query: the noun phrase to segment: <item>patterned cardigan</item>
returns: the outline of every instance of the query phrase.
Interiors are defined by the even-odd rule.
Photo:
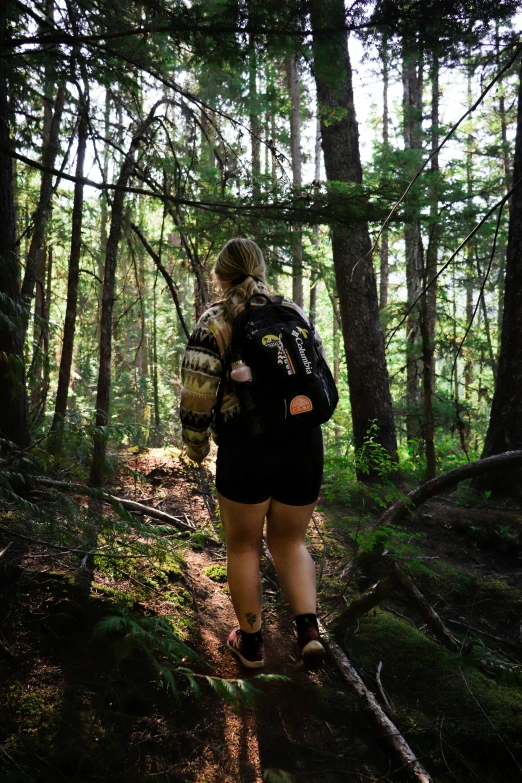
[[[200,318],[188,342],[182,365],[181,377],[182,381],[180,408],[180,416],[182,424],[182,437],[188,456],[199,463],[208,455],[210,448],[210,434],[216,439],[215,433],[212,429],[213,411],[216,405],[218,389],[223,377],[222,357],[230,344],[232,335],[232,326],[225,321],[223,302],[216,302]],[[224,423],[239,414],[239,402],[232,389],[225,386],[220,409],[221,416]],[[298,311],[305,320],[310,320],[295,303],[285,299],[282,303]],[[322,341],[316,331],[319,350],[324,355]]]

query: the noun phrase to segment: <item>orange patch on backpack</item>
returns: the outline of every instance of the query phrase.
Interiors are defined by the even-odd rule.
[[[311,411],[313,407],[311,400],[307,397],[302,395],[296,397],[291,401],[290,408],[290,414],[295,415]]]

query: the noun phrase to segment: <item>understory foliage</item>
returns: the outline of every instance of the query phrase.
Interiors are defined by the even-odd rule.
[[[143,135],[125,201],[122,235],[118,247],[112,337],[111,419],[104,425],[108,444],[146,446],[180,438],[176,408],[185,338],[204,307],[215,296],[209,274],[218,249],[233,235],[253,236],[263,246],[270,281],[282,293],[292,295],[296,243],[302,248],[303,306],[314,313],[340,384],[342,401],[328,443],[343,451],[351,439],[350,411],[328,227],[337,221],[357,220],[361,192],[369,205],[370,229],[375,237],[374,263],[380,279],[381,313],[401,459],[422,474],[426,433],[421,380],[421,310],[412,298],[426,284],[426,259],[436,241],[437,288],[431,347],[435,448],[438,468],[481,455],[492,398],[501,322],[508,208],[496,210],[446,267],[453,251],[509,188],[514,135],[516,62],[499,79],[441,150],[437,171],[428,166],[381,235],[382,221],[435,143],[470,106],[511,57],[517,40],[510,3],[440,9],[431,24],[399,3],[364,4],[347,20],[364,44],[362,85],[356,84],[356,110],[360,108],[364,184],[326,182],[316,135],[315,89],[308,55],[311,53],[306,3],[290,10],[254,2],[243,9],[228,3],[172,6],[154,2],[139,11],[128,5],[119,16],[106,6],[96,11],[80,2],[67,7],[14,4],[9,8],[5,46],[15,54],[8,62],[13,149],[24,157],[15,161],[18,251],[23,281],[38,249],[30,322],[25,345],[30,423],[36,437],[45,434],[53,418],[68,288],[73,184],[56,173],[39,248],[31,248],[33,226],[41,214],[41,171],[36,168],[49,146],[50,124],[60,122],[51,169],[74,175],[81,112],[88,112],[85,175],[92,181],[111,185],[107,190],[84,187],[74,352],[65,425],[70,431],[91,427],[98,371],[97,345],[106,248],[110,229],[114,187],[135,129],[152,108],[153,116]],[[284,71],[289,58],[296,57],[300,73],[300,123],[303,180],[297,187],[290,171],[291,95]],[[417,106],[402,95],[404,68],[414,61],[420,85]],[[408,269],[407,225],[416,225],[420,254],[416,270]],[[274,29],[302,30],[301,50],[294,48],[295,37],[263,32],[272,13]],[[357,105],[366,81],[378,86],[366,107]],[[56,118],[57,87],[66,85],[65,110]],[[439,85],[440,107],[436,118],[431,113],[435,77]],[[129,31],[142,24],[144,46]],[[410,123],[416,144],[405,140],[405,127]],[[112,41],[100,46],[97,38],[104,29]]]
[[[9,780],[28,781],[23,751],[40,771],[42,747],[52,748],[40,781],[57,763],[65,780],[88,779],[89,747],[126,748],[113,724],[111,689],[138,666],[147,684],[182,711],[213,693],[236,708],[250,704],[277,675],[249,680],[220,678],[196,649],[195,630],[201,620],[186,558],[219,543],[211,474],[184,455],[178,414],[185,343],[203,311],[221,294],[211,273],[216,255],[231,236],[250,236],[263,248],[270,287],[301,304],[319,330],[341,395],[338,409],[325,427],[324,527],[319,527],[320,611],[329,619],[384,575],[379,569],[392,558],[407,568],[462,631],[462,655],[446,654],[405,613],[400,601],[375,611],[341,639],[368,680],[384,652],[402,730],[418,739],[418,755],[434,755],[441,780],[455,779],[446,750],[463,780],[474,779],[473,733],[493,752],[499,738],[509,734],[507,768],[518,751],[519,635],[514,641],[521,535],[518,509],[494,508],[494,483],[461,488],[445,499],[450,512],[415,512],[401,525],[374,526],[380,513],[425,479],[482,456],[493,417],[504,448],[522,448],[519,426],[503,425],[505,409],[516,410],[522,373],[513,303],[522,301],[516,203],[518,157],[522,166],[522,114],[520,16],[517,2],[377,2],[236,0],[147,0],[142,4],[45,0],[9,0],[0,11],[0,530],[0,587],[5,588],[6,623],[15,604],[31,625],[30,598],[53,637],[49,666],[40,676],[26,664],[41,642],[38,622],[31,626],[33,648],[19,633],[23,674],[8,685],[9,729],[4,752],[14,758]],[[154,452],[174,459],[183,481],[209,508],[206,526],[187,531],[127,511],[100,486],[149,487],[129,459]],[[62,662],[51,658],[66,636],[100,647],[107,669],[91,673],[101,692],[76,692],[73,674],[60,697],[49,683]],[[383,420],[365,411],[364,379],[347,375],[355,344],[359,367],[380,364],[389,417],[389,449],[381,444]],[[360,123],[338,158],[349,173],[326,171],[328,131],[354,120]],[[345,280],[346,259],[335,257],[342,236],[348,249],[363,235],[364,251]],[[350,314],[372,302],[376,310],[357,344]],[[213,563],[201,572],[215,590],[228,591],[225,565]],[[491,412],[500,376],[512,379],[516,393]],[[338,713],[352,726],[358,712],[343,692]],[[288,783],[291,774],[275,766],[263,770],[264,781]],[[330,44],[342,50],[349,36],[345,63],[326,61]],[[483,712],[495,726],[494,740],[484,741]],[[512,354],[500,360],[504,330],[511,336]],[[473,616],[480,592],[487,606],[481,623]],[[352,562],[360,571],[343,585],[338,578]],[[72,727],[70,747],[59,745],[62,727]],[[24,726],[25,750],[16,737],[17,720]],[[365,269],[356,300],[350,287]],[[363,348],[381,345],[379,357]]]

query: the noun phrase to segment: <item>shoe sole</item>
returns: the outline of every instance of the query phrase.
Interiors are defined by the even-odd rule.
[[[239,659],[244,666],[248,668],[255,669],[264,667],[264,658],[259,661],[252,661],[247,659],[234,647],[227,642],[227,649]]]
[[[323,665],[326,655],[326,651],[322,643],[317,640],[312,640],[304,646],[301,652],[302,658],[296,663],[295,668],[298,670],[315,670],[319,668]]]

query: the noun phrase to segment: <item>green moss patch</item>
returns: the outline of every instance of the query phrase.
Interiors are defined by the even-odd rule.
[[[483,675],[465,658],[450,653],[407,623],[386,612],[379,611],[360,620],[358,633],[348,636],[348,649],[354,664],[373,689],[375,672],[379,661],[383,661],[382,679],[385,690],[394,703],[396,711],[395,720],[420,757],[426,752],[432,759],[427,768],[440,770],[438,780],[454,779],[448,771],[442,753],[434,748],[442,748],[453,773],[458,769],[459,780],[466,781],[474,776],[470,770],[480,773],[481,778],[499,783],[513,779],[516,767],[507,750],[499,745],[498,732],[515,755],[522,751],[522,688],[500,683]],[[496,777],[484,777],[494,772]]]
[[[223,583],[227,581],[227,571],[225,566],[218,564],[214,564],[203,569],[203,573],[213,581],[219,583]]]

